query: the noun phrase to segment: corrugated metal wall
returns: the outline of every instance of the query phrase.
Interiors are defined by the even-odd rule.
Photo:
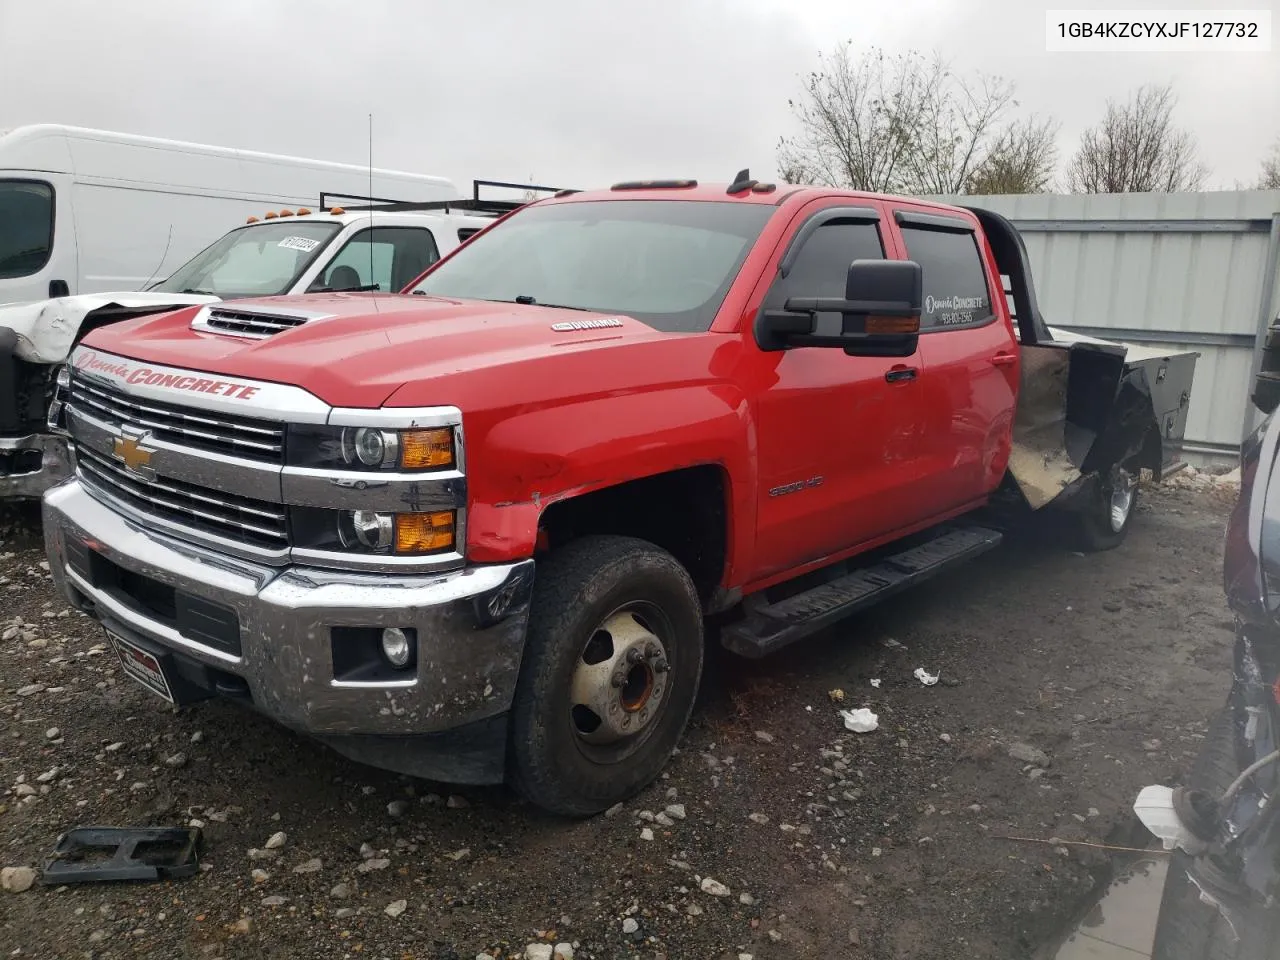
[[[937,198],[948,202],[989,208],[1015,221],[1023,234],[1030,255],[1040,307],[1049,324],[1112,339],[1200,352],[1186,430],[1187,454],[1219,459],[1231,458],[1253,416],[1249,398],[1259,331],[1280,314],[1280,191],[1226,191],[1194,194],[1028,195]]]

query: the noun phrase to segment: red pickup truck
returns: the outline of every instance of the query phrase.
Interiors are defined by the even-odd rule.
[[[1054,506],[1090,549],[1115,546],[1128,529],[1141,468],[1161,474],[1182,435],[1195,355],[1156,354],[1050,330],[1039,314],[1021,237],[1000,215],[895,197],[758,183],[744,171],[729,186],[658,180],[556,195],[503,216],[396,295],[324,294],[200,306],[122,322],[89,333],[62,374],[49,420],[73,439],[76,477],[46,494],[43,514],[51,570],[67,598],[103,622],[127,674],[177,705],[215,696],[234,698],[365,763],[455,784],[509,782],[538,805],[561,814],[588,815],[632,794],[656,778],[682,734],[697,693],[708,634],[742,656],[762,656],[1000,541],[1000,515]]]

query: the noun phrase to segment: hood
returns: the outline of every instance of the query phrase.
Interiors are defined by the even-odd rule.
[[[190,309],[128,321],[91,332],[85,345],[132,359],[205,372],[300,386],[333,406],[378,407],[401,385],[545,356],[550,352],[600,349],[621,342],[669,337],[630,317],[530,305],[382,294],[321,294],[236,301],[225,308],[239,316],[259,312],[266,318],[301,317],[299,325],[258,339],[224,333],[207,326],[207,310]]]
[[[44,300],[0,305],[0,326],[14,330],[18,337],[15,353],[19,358],[33,363],[53,364],[65,361],[78,333],[88,318],[121,320],[183,306],[217,301],[218,297],[168,293],[125,292],[78,295]]]

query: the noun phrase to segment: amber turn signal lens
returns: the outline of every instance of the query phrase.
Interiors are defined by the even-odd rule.
[[[398,514],[395,520],[396,554],[413,554],[444,551],[453,547],[455,535],[454,513],[450,511],[428,513]]]
[[[865,323],[865,332],[869,334],[914,334],[919,332],[920,322],[918,317],[902,317],[868,316]]]
[[[453,436],[453,428],[435,428],[435,429],[403,431],[400,435],[401,461],[402,468],[411,469],[438,468],[452,465],[454,461]]]

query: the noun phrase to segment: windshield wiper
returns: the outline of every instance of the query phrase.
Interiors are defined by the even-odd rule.
[[[217,296],[217,293],[213,291],[194,288],[183,288],[180,292],[184,294],[188,294],[210,296]]]
[[[518,295],[512,302],[523,305],[535,305],[547,308],[558,309],[568,309],[583,312],[596,312],[589,308],[562,304],[539,302],[534,297],[527,295]]]
[[[380,291],[380,284],[374,283],[360,286],[340,288],[326,287],[317,288],[314,292],[361,292]]]

